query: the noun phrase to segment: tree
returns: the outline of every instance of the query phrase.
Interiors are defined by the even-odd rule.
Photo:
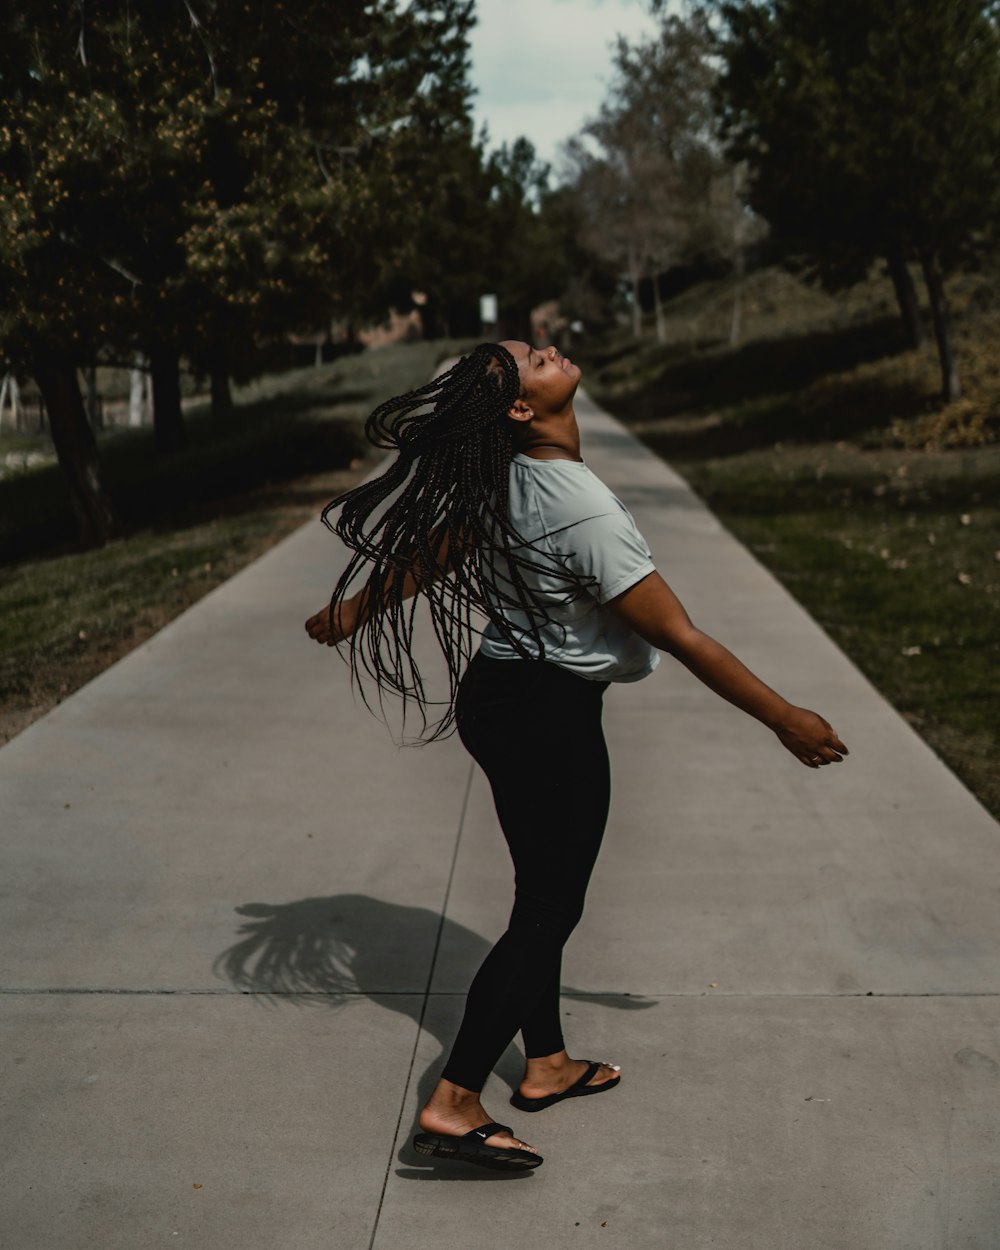
[[[472,0],[345,1],[282,0],[250,10],[243,0],[172,0],[161,5],[123,6],[114,0],[41,0],[30,9],[10,12],[0,44],[0,280],[0,340],[5,363],[33,369],[47,402],[53,434],[75,501],[86,500],[80,530],[87,543],[104,541],[113,524],[93,445],[79,425],[77,368],[103,352],[131,362],[137,349],[151,360],[157,444],[169,451],[183,443],[178,374],[182,354],[210,375],[222,403],[229,374],[251,373],[262,342],[371,303],[376,265],[402,250],[413,230],[413,184],[400,175],[412,153],[467,111],[467,43]]]
[[[618,276],[613,265],[586,243],[583,207],[573,186],[559,186],[553,189],[546,185],[539,201],[525,246],[519,250],[517,260],[535,269],[535,284],[530,301],[533,306],[547,299],[556,299],[563,319],[591,325],[605,320],[618,284]]]
[[[68,88],[61,76],[50,73],[45,59],[31,43],[29,22],[10,14],[0,45],[0,86],[3,100],[0,115],[0,353],[0,368],[26,370],[34,375],[46,407],[50,430],[60,465],[65,472],[82,542],[88,546],[104,544],[118,525],[111,500],[102,482],[96,444],[84,410],[76,372],[77,366],[93,356],[110,327],[98,318],[115,315],[115,283],[111,271],[65,245],[60,227],[73,192],[48,154],[55,148],[69,153],[79,138],[64,118]]]
[[[588,211],[586,242],[623,266],[628,277],[633,334],[638,339],[642,334],[640,284],[652,273],[657,313],[657,332],[662,341],[663,331],[656,274],[678,251],[679,228],[674,213],[674,171],[666,158],[643,141],[641,122],[631,110],[615,116],[607,109],[601,119],[587,129],[602,144],[603,152],[597,156],[578,140],[570,143],[566,153],[575,164],[574,185]]]
[[[372,288],[374,303],[406,308],[413,292],[420,292],[425,300],[419,307],[425,338],[478,333],[480,295],[492,289],[487,220],[494,183],[488,165],[484,137],[475,138],[470,118],[439,131],[431,141],[400,154],[398,175],[408,194],[407,219],[400,223],[396,245],[379,249],[379,270]]]
[[[588,209],[590,241],[624,266],[630,286],[633,334],[641,336],[640,284],[651,279],[658,339],[664,342],[666,333],[658,278],[664,269],[700,257],[731,255],[736,234],[732,172],[722,157],[714,131],[712,89],[717,71],[709,58],[712,45],[706,16],[697,10],[688,14],[664,13],[657,37],[635,45],[619,38],[614,57],[615,79],[597,118],[567,149],[574,183]]]
[[[582,276],[592,275],[593,259],[579,244],[580,218],[570,207],[564,191],[550,189],[548,165],[538,160],[533,145],[523,138],[487,153],[488,134],[473,135],[471,124],[453,126],[432,149],[418,152],[422,181],[413,170],[413,203],[420,205],[415,227],[403,254],[387,252],[379,298],[398,307],[406,307],[413,291],[421,292],[425,300],[419,306],[426,336],[479,333],[479,297],[487,292],[498,295],[500,334],[529,338],[531,310],[543,300],[557,298]]]
[[[574,256],[571,239],[560,233],[560,219],[552,210],[548,164],[539,161],[531,141],[521,137],[510,145],[505,144],[491,156],[486,169],[492,185],[486,218],[490,284],[498,296],[500,318],[506,335],[531,341],[531,310],[541,302],[558,297],[571,281]]]
[[[960,390],[942,276],[965,260],[997,213],[997,152],[1000,141],[1000,41],[995,20],[980,0],[885,0],[876,6],[865,0],[724,0],[710,6],[720,20],[716,45],[725,65],[718,94],[730,157],[746,160],[751,172],[748,197],[755,210],[767,218],[800,269],[833,291],[859,280],[879,255],[887,262],[910,343],[920,340],[915,297],[906,263],[912,257],[919,259],[927,286],[941,366],[943,398],[956,399]]]

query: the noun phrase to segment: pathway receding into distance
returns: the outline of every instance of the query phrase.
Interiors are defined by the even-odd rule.
[[[488,1111],[542,1149],[544,1166],[519,1177],[432,1162],[409,1148],[416,1114],[454,1034],[470,976],[507,921],[512,877],[485,783],[457,741],[401,750],[352,694],[345,665],[305,636],[302,621],[323,603],[343,562],[338,543],[317,520],[284,541],[0,750],[3,1241],[14,1250],[137,1250],[170,1245],[212,1250],[439,1250],[476,1245],[712,1250],[998,1250],[1000,1226],[1000,828],[779,585],[718,523],[676,474],[582,396],[583,457],[634,512],[660,569],[698,623],[786,696],[828,718],[852,750],[844,765],[806,770],[766,730],[710,693],[668,656],[648,681],[610,689],[604,704],[615,779],[611,820],[584,919],[565,952],[566,1034],[575,1055],[622,1064],[619,1089],[529,1117],[506,1105],[521,1068],[512,1047],[483,1095]],[[512,748],[537,768],[545,753],[529,726]]]

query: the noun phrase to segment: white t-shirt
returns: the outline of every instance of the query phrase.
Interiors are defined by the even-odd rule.
[[[509,483],[509,514],[512,527],[542,555],[525,549],[524,557],[540,563],[551,563],[553,573],[522,571],[528,589],[543,600],[553,623],[539,627],[547,660],[592,680],[625,682],[638,680],[650,674],[660,661],[659,652],[603,605],[655,570],[650,550],[626,507],[582,461],[536,459],[519,452],[512,458]],[[490,659],[517,659],[519,655],[492,624],[486,626],[479,650]],[[539,654],[525,614],[503,606],[501,610],[533,655]],[[596,584],[574,597],[557,571],[562,568],[596,579]],[[506,582],[508,567],[498,559],[496,573]]]

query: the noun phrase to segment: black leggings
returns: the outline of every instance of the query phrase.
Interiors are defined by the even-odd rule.
[[[602,839],[610,802],[610,767],[601,724],[602,700],[608,682],[587,680],[553,664],[535,660],[492,660],[477,652],[462,679],[455,708],[460,739],[490,780],[497,813],[515,868],[515,901],[507,929],[488,955],[471,984],[460,1029],[442,1077],[477,1093],[519,1028],[528,1059],[553,1054],[564,1048],[559,1011],[562,948],[582,915],[585,894]]]

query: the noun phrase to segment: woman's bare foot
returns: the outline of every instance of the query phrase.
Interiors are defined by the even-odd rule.
[[[525,1098],[542,1098],[561,1093],[580,1079],[588,1069],[587,1061],[571,1059],[565,1050],[552,1055],[539,1058],[527,1059],[525,1075],[519,1087],[519,1091]],[[602,1063],[586,1086],[599,1086],[620,1076],[620,1067]]]
[[[491,1122],[492,1118],[482,1107],[479,1094],[441,1079],[419,1116],[419,1126],[424,1131],[450,1136],[462,1136],[474,1129]],[[506,1133],[496,1133],[485,1139],[484,1145],[493,1147],[522,1149],[537,1154],[535,1148]]]

